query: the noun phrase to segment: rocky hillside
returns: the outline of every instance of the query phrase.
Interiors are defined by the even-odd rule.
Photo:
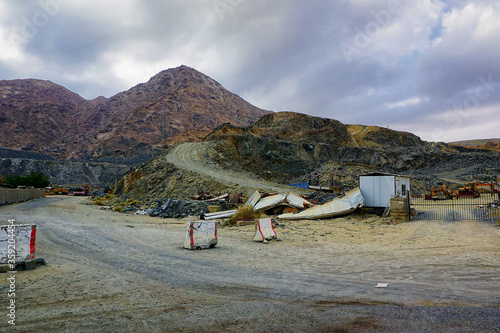
[[[422,147],[425,143],[419,137],[411,133],[393,130],[375,126],[351,125],[346,125],[348,131],[350,136],[348,146],[353,147],[379,148],[390,147]]]
[[[290,112],[281,112],[264,116],[252,125],[243,128],[225,124],[219,127],[205,138],[209,141],[217,141],[217,154],[213,157],[216,162],[228,168],[242,168],[270,180],[285,182],[311,172],[330,160],[344,161],[348,163],[362,163],[395,171],[406,171],[417,163],[411,155],[423,151],[441,151],[445,149],[455,150],[444,145],[440,147],[433,147],[413,134],[373,126],[345,125],[338,121]]]
[[[0,175],[18,174],[25,175],[34,172],[43,172],[48,176],[51,183],[68,187],[83,184],[90,185],[94,187],[102,187],[113,186],[117,178],[125,174],[129,171],[130,167],[122,165],[103,163],[97,163],[93,162],[87,163],[74,162],[66,160],[42,160],[23,158],[0,158]]]
[[[483,149],[488,149],[493,150],[500,151],[500,138],[497,138],[493,139],[487,139],[473,140],[469,140],[453,142],[449,143],[450,145],[457,146],[472,148]]]
[[[0,145],[5,148],[24,149],[22,150],[50,154],[52,149],[57,148],[62,152],[63,156],[65,152],[63,148],[77,132],[77,125],[79,117],[85,112],[88,102],[78,95],[52,82],[32,79],[22,80],[0,81]],[[57,153],[54,157],[61,157]]]
[[[372,172],[398,173],[412,175],[412,189],[423,191],[432,185],[447,184],[451,182],[462,182],[476,179],[482,181],[496,181],[500,171],[500,153],[452,146],[442,143],[427,143],[413,134],[378,127],[357,125],[345,125],[335,120],[315,117],[289,112],[280,112],[266,115],[248,127],[240,127],[229,124],[222,124],[206,137],[204,146],[197,145],[198,155],[191,157],[185,154],[178,157],[185,159],[191,158],[193,164],[199,163],[214,170],[196,175],[166,162],[172,154],[158,158],[130,172],[116,183],[119,195],[143,199],[160,198],[186,198],[200,190],[219,191],[242,191],[235,179],[223,184],[207,177],[211,174],[238,172],[257,175],[265,179],[285,184],[306,181],[319,181],[325,185],[330,185],[330,181],[340,181],[344,189],[357,186],[359,174]]]
[[[264,116],[252,125],[244,128],[227,125],[222,125],[207,136],[206,140],[216,140],[216,152],[211,157],[215,162],[226,168],[240,168],[256,174],[266,179],[284,183],[313,180],[330,181],[325,175],[334,175],[335,180],[341,179],[345,186],[356,185],[359,174],[374,172],[396,173],[412,175],[426,184],[441,182],[445,179],[460,181],[479,179],[483,181],[496,181],[500,171],[500,154],[496,152],[453,146],[441,143],[431,143],[423,141],[415,134],[378,127],[357,125],[345,125],[337,121],[288,112],[282,112]],[[273,125],[278,129],[273,131]]]
[[[268,112],[251,105],[238,96],[228,91],[211,78],[187,66],[182,66],[161,72],[146,82],[109,98],[100,97],[90,101],[52,82],[32,79],[20,80],[0,81],[0,146],[10,148],[42,153],[61,159],[68,159],[104,161],[115,163],[139,164],[158,154],[168,143],[169,139],[175,137],[177,142],[181,140],[198,140],[200,135],[195,134],[200,131],[204,134],[223,123],[246,126]],[[190,131],[195,133],[192,137]]]

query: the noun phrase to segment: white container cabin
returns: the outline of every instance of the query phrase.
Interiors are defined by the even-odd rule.
[[[360,175],[360,189],[365,201],[365,207],[369,207],[378,208],[387,207],[390,202],[391,197],[397,197],[401,198],[405,197],[410,189],[410,177],[406,176],[382,173],[370,173],[372,174]]]

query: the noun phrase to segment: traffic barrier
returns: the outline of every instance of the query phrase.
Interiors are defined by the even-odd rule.
[[[205,221],[192,221],[188,222],[187,227],[187,233],[184,244],[184,248],[194,250],[194,249],[198,250],[210,248],[215,247],[218,242],[217,235],[217,221]]]
[[[0,264],[7,264],[16,265],[35,260],[36,225],[25,225],[11,224],[9,225],[4,225],[0,226]]]

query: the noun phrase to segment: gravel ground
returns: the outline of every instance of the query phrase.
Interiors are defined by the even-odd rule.
[[[164,219],[115,213],[84,204],[87,198],[53,197],[0,208],[0,220],[13,218],[22,223],[37,223],[37,257],[44,257],[48,264],[31,271],[18,272],[16,279],[16,327],[8,327],[6,315],[0,323],[0,331],[29,332],[323,332],[500,332],[499,252],[500,230],[492,224],[470,221],[453,222],[428,221],[394,224],[370,215],[348,217],[330,220],[281,222],[276,230],[281,241],[273,241],[268,244],[252,242],[253,226],[220,228],[217,248],[201,251],[182,250],[187,219]],[[1,276],[0,303],[7,304],[6,276],[4,272]],[[377,283],[390,283],[386,288],[376,288]]]

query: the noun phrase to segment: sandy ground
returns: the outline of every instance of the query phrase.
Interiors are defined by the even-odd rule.
[[[85,198],[53,197],[0,208],[0,221],[14,218],[21,223],[37,223],[37,257],[44,257],[48,264],[31,271],[21,271],[16,274],[16,326],[9,326],[5,313],[0,318],[0,331],[27,332],[353,332],[500,332],[500,229],[491,223],[468,221],[453,222],[437,221],[420,221],[388,225],[387,220],[368,215],[316,221],[282,221],[276,229],[279,239],[268,244],[252,242],[254,226],[219,228],[219,243],[215,249],[196,251],[182,250],[187,220],[172,220],[120,214],[84,204]],[[8,300],[6,273],[1,273],[0,301],[4,310]],[[376,288],[377,283],[390,283],[386,288]]]

